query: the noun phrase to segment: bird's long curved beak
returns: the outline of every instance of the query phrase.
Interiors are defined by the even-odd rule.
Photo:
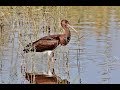
[[[68,24],[68,28],[69,27],[75,31],[77,33],[78,33],[72,26]]]

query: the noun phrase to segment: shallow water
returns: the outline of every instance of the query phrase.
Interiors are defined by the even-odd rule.
[[[64,47],[59,46],[55,51],[55,59],[56,57],[55,66],[55,71],[57,75],[64,79],[65,78],[69,80],[71,84],[102,84],[109,83],[107,84],[116,83],[120,83],[120,78],[119,80],[120,72],[119,74],[120,68],[120,51],[119,47],[120,37],[120,10],[119,12],[120,7],[74,7],[70,6],[72,7],[68,7],[66,8],[71,10],[71,12],[67,12],[65,7],[60,7],[57,9],[61,8],[59,13],[61,13],[61,18],[55,17],[55,19],[57,23],[57,19],[64,19],[63,16],[65,16],[65,18],[69,20],[70,24],[78,31],[78,34],[71,30],[71,39],[68,45]],[[6,14],[6,15],[1,16],[1,23],[5,24],[4,29],[1,29],[0,50],[0,83],[4,84],[11,83],[11,84],[18,83],[22,84],[26,83],[30,83],[24,78],[24,72],[26,71],[31,72],[35,72],[39,73],[48,71],[47,70],[47,54],[41,53],[35,53],[35,52],[27,54],[23,54],[22,50],[25,45],[30,42],[38,39],[43,36],[47,35],[48,33],[46,33],[45,29],[39,29],[41,28],[43,23],[41,20],[37,21],[37,20],[42,18],[39,15],[39,18],[36,17],[36,21],[33,22],[37,24],[35,28],[29,19],[29,24],[24,23],[27,17],[21,14],[21,18],[20,16],[15,18],[13,17],[12,16],[18,16],[15,12],[19,12],[16,7],[14,12],[8,12],[13,15],[9,16],[10,15],[4,12],[0,12]],[[58,28],[60,28],[55,26],[51,26],[52,30],[54,30],[50,32],[50,34],[55,34],[60,33],[59,31],[55,31],[54,27]],[[51,11],[51,17],[54,11],[55,12],[52,7],[50,13]],[[52,19],[50,24],[49,22],[48,22],[50,26],[54,23]],[[6,10],[8,9],[3,9],[6,7],[2,8],[1,9],[2,11]],[[37,32],[31,30],[35,29],[38,30]],[[42,13],[38,12],[37,11],[36,15]],[[25,25],[22,24],[22,20],[23,22]],[[80,39],[78,38],[83,37]],[[10,30],[7,29],[9,28]],[[43,31],[38,31],[41,30]],[[20,36],[21,33],[21,38]]]

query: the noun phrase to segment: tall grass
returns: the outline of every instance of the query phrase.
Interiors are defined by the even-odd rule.
[[[9,75],[9,80],[2,83],[24,83],[24,81],[18,82],[19,80],[15,80],[16,78],[21,79],[19,78],[23,76],[22,75],[20,75],[20,71],[24,76],[24,74],[26,71],[30,71],[32,73],[39,73],[46,69],[45,65],[47,64],[47,58],[43,57],[45,56],[43,53],[36,56],[35,52],[33,53],[28,54],[24,54],[22,51],[26,44],[30,43],[36,40],[37,40],[43,36],[50,34],[53,34],[62,33],[61,29],[60,24],[61,19],[67,19],[67,11],[69,8],[70,7],[58,6],[1,6],[0,9],[0,46],[4,45],[4,50],[6,47],[6,51],[3,53],[7,55],[5,56],[10,58],[6,60],[10,62],[11,63],[7,65],[10,69],[5,72],[10,72],[6,75]],[[61,59],[62,61],[58,60],[60,59],[58,57],[57,60],[59,63],[55,63],[56,71],[59,71],[59,66],[58,64],[62,62],[63,62],[64,67],[64,59],[66,58],[67,61],[67,57],[66,55],[65,57],[63,53],[63,58]],[[2,63],[5,57],[2,57],[0,61],[2,66],[4,64]],[[1,56],[2,54],[3,49],[1,46],[0,51],[1,49]],[[58,52],[54,55],[56,56],[60,54],[60,52]],[[5,68],[1,66],[2,72],[3,70],[4,72]],[[60,50],[65,53],[64,49],[58,49]],[[6,52],[8,52],[9,52],[9,57],[7,53]]]

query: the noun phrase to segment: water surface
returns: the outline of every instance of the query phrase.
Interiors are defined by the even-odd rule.
[[[96,6],[91,7],[83,6],[65,6],[59,7],[61,6],[54,7],[47,6],[39,7],[0,7],[1,11],[0,20],[0,83],[4,84],[8,84],[21,83],[19,84],[29,83],[24,77],[24,71],[41,73],[47,71],[47,54],[42,53],[38,53],[32,52],[34,53],[25,54],[22,52],[23,48],[26,44],[36,40],[45,35],[52,34],[62,33],[62,30],[60,26],[60,20],[65,19],[69,20],[70,24],[78,31],[78,34],[71,30],[71,39],[68,45],[64,47],[60,45],[55,51],[55,56],[56,60],[55,65],[55,71],[57,75],[64,79],[64,78],[69,80],[71,84],[102,84],[109,83],[107,84],[116,83],[120,83],[120,78],[119,80],[120,72],[120,51],[119,47],[120,37],[120,7],[104,7]],[[50,30],[46,27],[50,25]]]

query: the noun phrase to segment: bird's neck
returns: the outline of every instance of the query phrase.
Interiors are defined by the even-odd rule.
[[[71,34],[69,28],[63,28],[64,30],[64,34],[68,37],[70,37]]]
[[[69,28],[62,28],[64,29],[64,33],[61,35],[60,40],[61,45],[63,45],[63,46],[68,44],[68,43],[70,40],[71,34]]]

